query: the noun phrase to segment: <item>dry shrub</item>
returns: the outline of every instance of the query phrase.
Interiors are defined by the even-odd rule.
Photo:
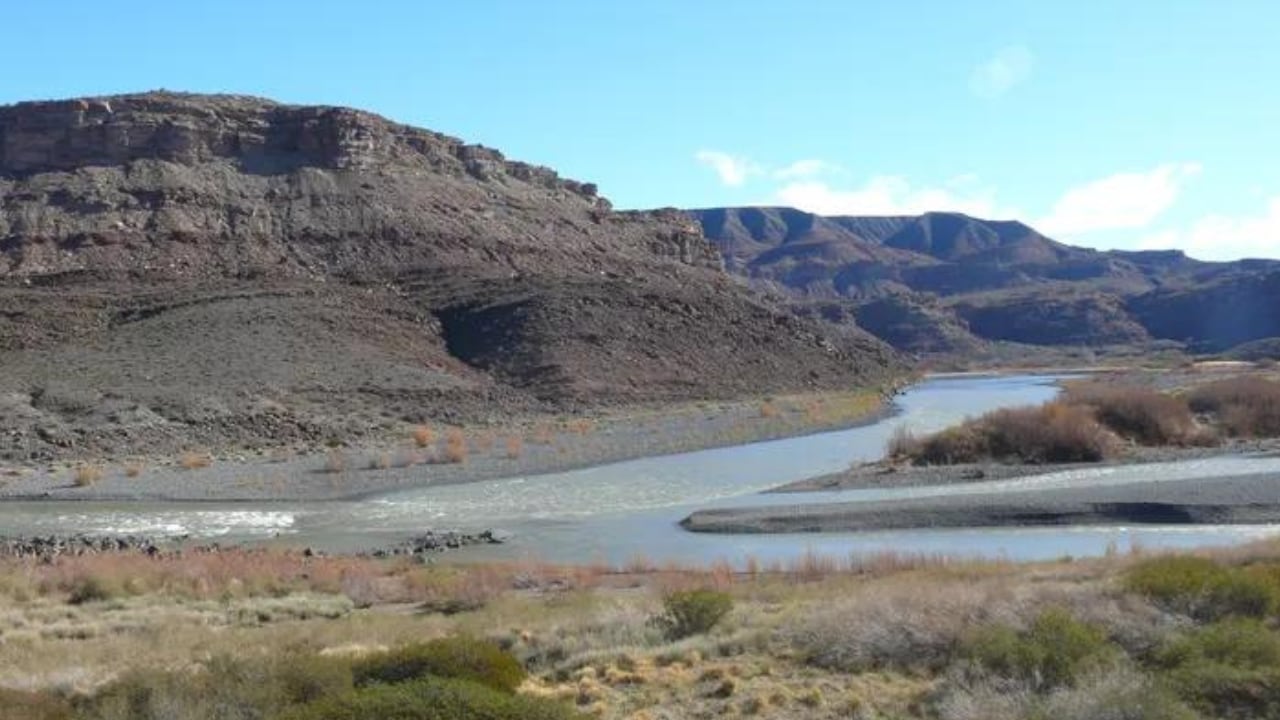
[[[344,453],[336,449],[329,451],[326,455],[323,470],[328,473],[341,473],[346,471],[348,463],[347,459]]]
[[[766,419],[770,419],[778,417],[781,413],[781,411],[777,405],[771,401],[764,401],[759,408],[759,417]]]
[[[126,477],[133,478],[139,477],[145,468],[145,465],[140,461],[132,461],[125,464],[123,469]]]
[[[183,469],[191,470],[209,467],[212,463],[212,459],[208,453],[190,451],[182,454],[179,458],[179,464]]]
[[[412,430],[411,436],[416,445],[420,448],[424,448],[433,445],[436,441],[436,433],[430,427],[424,426],[418,426]]]
[[[86,464],[76,468],[73,475],[73,482],[76,487],[89,487],[101,480],[104,474],[103,470],[100,465]]]
[[[522,456],[524,441],[520,435],[510,435],[505,440],[505,456],[509,459],[517,459]]]
[[[1148,446],[1192,444],[1201,436],[1187,400],[1147,388],[1127,387],[1115,387],[1093,384],[1073,386],[1065,395],[1066,402],[1092,408],[1098,421],[1121,436]]]
[[[444,462],[452,464],[460,464],[466,462],[469,452],[467,441],[465,435],[461,429],[456,428],[452,428],[446,433],[445,446],[442,458]]]
[[[1238,437],[1280,437],[1280,383],[1258,377],[1238,377],[1206,384],[1191,391],[1187,399],[1193,411],[1215,416],[1228,434]]]
[[[369,459],[367,467],[371,470],[385,470],[390,468],[394,465],[390,454],[386,452],[382,452],[377,455]]]
[[[917,440],[904,434],[891,441],[890,448],[918,464],[958,464],[995,460],[1034,463],[1095,462],[1114,456],[1121,448],[1117,437],[1098,422],[1089,408],[1062,402],[1052,402],[1038,407],[998,410],[936,434]]]

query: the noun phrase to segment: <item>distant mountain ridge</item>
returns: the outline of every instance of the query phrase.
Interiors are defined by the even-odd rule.
[[[1179,251],[1102,251],[1063,244],[1016,220],[983,220],[958,213],[933,212],[915,216],[823,216],[785,207],[701,208],[687,211],[721,252],[727,269],[756,285],[787,296],[801,313],[851,320],[899,348],[916,352],[962,352],[981,341],[1008,341],[1038,345],[1121,345],[1163,340],[1178,342],[1193,350],[1219,351],[1244,342],[1280,335],[1280,261],[1258,260],[1217,263],[1194,260]]]

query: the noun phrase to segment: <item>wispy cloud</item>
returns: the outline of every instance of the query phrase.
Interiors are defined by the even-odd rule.
[[[993,56],[973,69],[969,84],[971,92],[978,97],[991,99],[1002,96],[1031,77],[1034,66],[1034,55],[1027,47],[1020,45],[1012,45],[1001,49]]]
[[[1198,163],[1166,163],[1146,171],[1117,173],[1067,190],[1056,202],[1047,216],[1034,222],[1037,227],[1050,235],[1066,238],[1096,231],[1147,229],[1176,202],[1185,183],[1200,172]]]
[[[1244,216],[1211,215],[1198,219],[1186,227],[1161,231],[1146,236],[1139,243],[1140,249],[1179,249],[1196,258],[1204,260],[1230,260],[1249,257],[1260,258],[1280,258],[1280,194],[1267,200],[1260,213]]]
[[[792,180],[810,178],[830,174],[840,174],[844,172],[840,166],[820,159],[803,159],[791,163],[772,172],[773,177],[780,180]]]
[[[723,184],[732,187],[742,186],[750,177],[763,174],[764,170],[761,166],[748,158],[734,155],[720,151],[703,149],[695,153],[695,158],[697,162],[712,169],[716,173]]]
[[[980,217],[1011,217],[1014,213],[997,205],[995,191],[967,178],[965,182],[948,183],[946,187],[917,187],[905,178],[898,176],[874,176],[859,186],[848,188],[837,188],[817,180],[792,182],[777,190],[777,199],[784,204],[810,212],[827,215],[907,215],[933,211],[959,212]]]

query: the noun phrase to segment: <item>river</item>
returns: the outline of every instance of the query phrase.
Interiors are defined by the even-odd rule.
[[[1221,545],[1263,537],[1280,531],[1274,526],[1165,526],[956,530],[764,535],[712,535],[683,532],[675,523],[693,510],[704,507],[873,499],[994,490],[1013,492],[1036,488],[1124,482],[1134,479],[1223,476],[1280,471],[1280,458],[1220,458],[1168,466],[1117,467],[962,486],[853,491],[761,496],[759,491],[788,482],[838,471],[855,462],[879,459],[891,434],[902,424],[915,431],[936,430],[987,410],[1042,402],[1056,395],[1056,376],[937,376],[912,387],[898,398],[895,416],[863,427],[759,443],[633,460],[567,472],[417,489],[356,501],[255,505],[226,503],[8,502],[0,504],[0,526],[5,534],[118,534],[183,535],[223,541],[261,540],[343,551],[389,543],[427,529],[501,529],[512,534],[507,544],[458,550],[458,559],[535,559],[550,562],[626,562],[640,555],[654,562],[708,563],[719,560],[741,563],[750,556],[763,563],[789,560],[808,552],[839,557],[894,552],[1031,559],[1102,554],[1109,548]]]

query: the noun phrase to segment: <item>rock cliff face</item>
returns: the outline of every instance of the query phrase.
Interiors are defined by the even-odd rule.
[[[1061,244],[1018,222],[982,220],[948,212],[896,217],[822,217],[792,209],[747,207],[689,211],[725,257],[728,269],[755,284],[787,295],[801,312],[849,318],[902,350],[921,353],[970,353],[983,341],[1002,341],[1051,346],[1137,345],[1171,339],[1195,350],[1219,351],[1241,342],[1280,334],[1275,308],[1280,307],[1280,261],[1209,263],[1193,260],[1178,252],[1103,252]]]
[[[496,151],[350,109],[288,106],[252,97],[149,94],[22,104],[0,108],[0,392],[0,453],[14,458],[233,443],[342,439],[430,418],[455,421],[612,403],[744,395],[875,382],[894,371],[892,352],[867,335],[797,318],[726,276],[720,254],[688,216],[677,211],[615,212],[591,184],[561,178],[550,169],[508,160]]]

